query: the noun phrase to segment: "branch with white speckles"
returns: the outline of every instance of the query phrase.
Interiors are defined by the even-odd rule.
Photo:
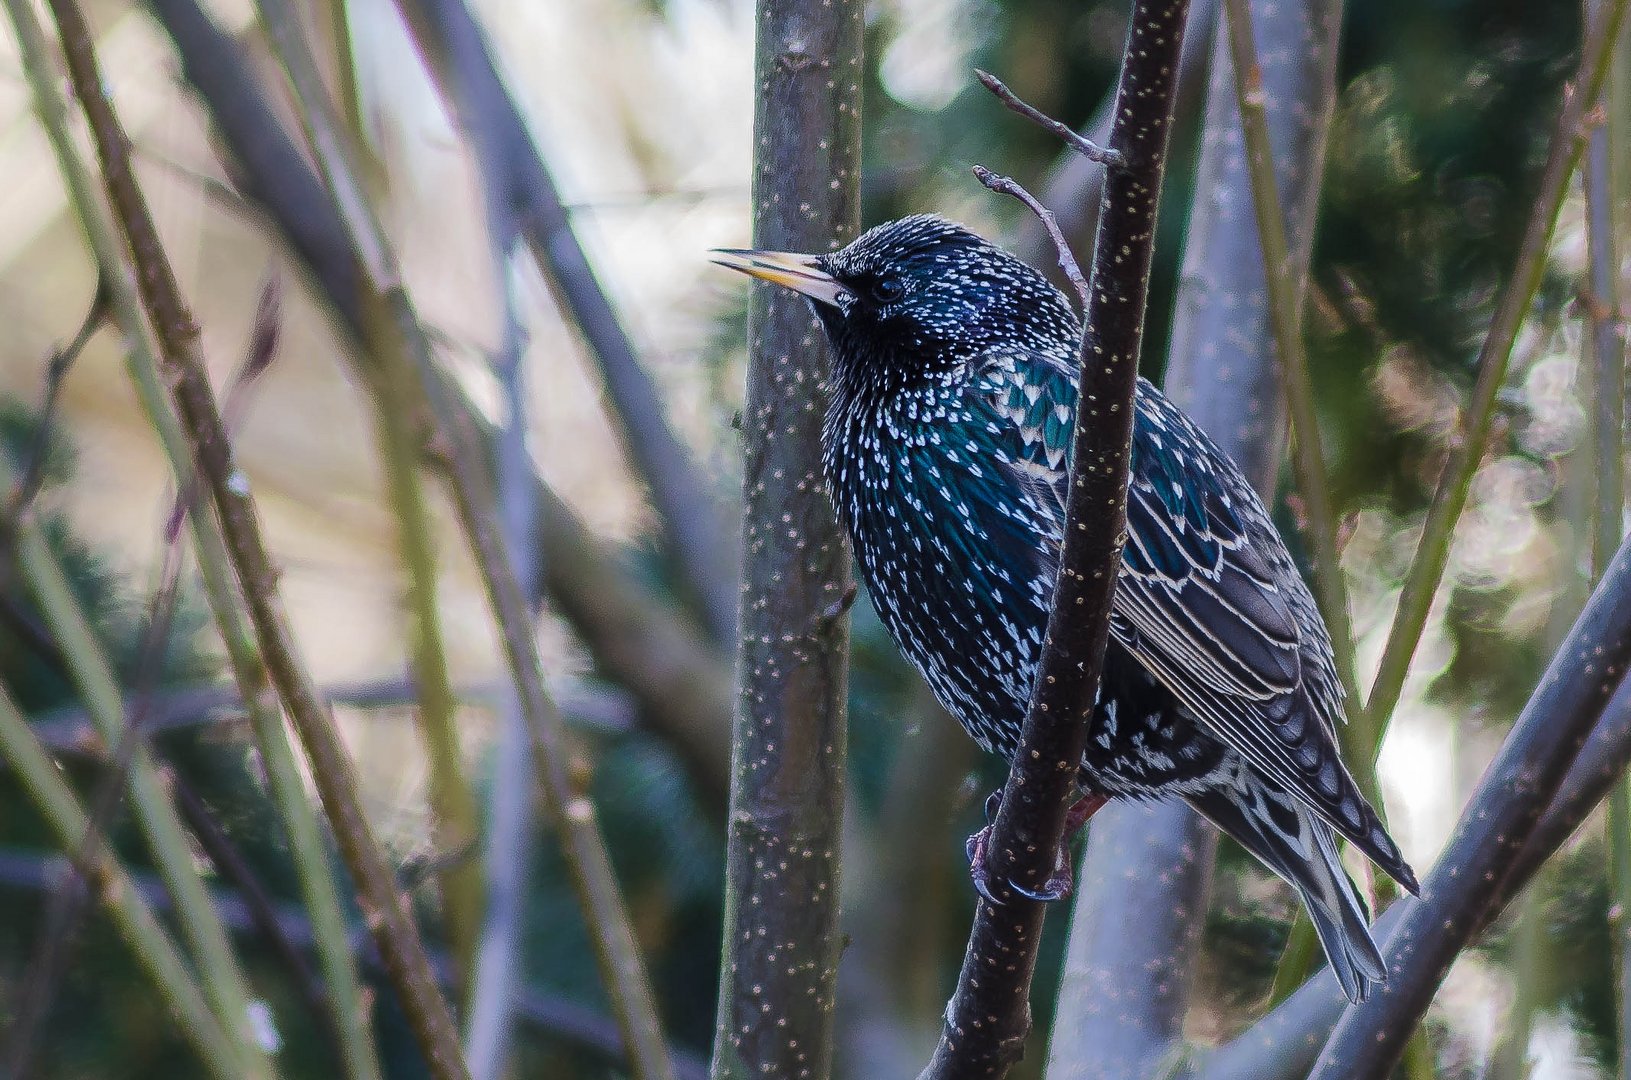
[[[956,990],[947,1008],[945,1029],[921,1080],[1003,1076],[1021,1055],[1030,1026],[1029,992],[1046,906],[1011,889],[1009,882],[1034,892],[1052,876],[1102,667],[1111,606],[1124,533],[1134,398],[1156,224],[1188,0],[1140,0],[1133,6],[1108,148],[1116,163],[1108,169],[1080,347],[1081,376],[1060,570],[1028,715],[987,847],[987,866],[999,904],[981,899]]]

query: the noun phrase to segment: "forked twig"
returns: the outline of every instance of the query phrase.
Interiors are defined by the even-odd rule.
[[[1032,194],[1012,178],[992,172],[984,166],[976,164],[972,168],[973,173],[985,187],[994,192],[1010,195],[1026,205],[1040,221],[1055,246],[1059,265],[1076,292],[1084,313],[1089,305],[1089,284],[1074,256],[1053,212],[1046,207]]]

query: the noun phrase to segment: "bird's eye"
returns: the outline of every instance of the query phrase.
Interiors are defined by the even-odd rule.
[[[905,294],[905,287],[899,279],[892,277],[886,277],[880,279],[873,284],[871,291],[873,297],[877,302],[887,304],[900,299]]]

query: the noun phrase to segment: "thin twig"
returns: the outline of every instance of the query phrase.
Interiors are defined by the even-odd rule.
[[[205,480],[238,575],[270,679],[305,745],[312,774],[400,999],[432,1074],[444,1078],[465,1077],[457,1037],[445,1000],[438,991],[412,918],[358,802],[354,770],[296,649],[278,596],[277,575],[265,546],[255,510],[235,461],[208,381],[196,323],[186,305],[131,168],[128,139],[107,102],[89,30],[75,0],[52,0],[73,86],[89,120],[101,162],[103,179],[132,257],[141,270],[136,281],[159,341],[175,405],[192,445],[196,467]]]
[[[1336,520],[1318,427],[1317,410],[1301,331],[1303,288],[1290,251],[1285,213],[1277,181],[1257,47],[1254,39],[1249,0],[1225,0],[1226,22],[1231,49],[1235,84],[1260,239],[1270,317],[1281,380],[1292,418],[1294,456],[1299,491],[1306,506],[1324,618],[1330,632],[1337,670],[1347,698],[1349,723],[1344,730],[1345,756],[1370,803],[1380,808],[1374,766],[1376,748],[1356,682],[1355,657],[1347,594],[1336,542]]]
[[[972,168],[974,175],[986,187],[994,192],[1010,195],[1025,204],[1041,223],[1054,245],[1059,265],[1075,291],[1084,313],[1088,307],[1090,295],[1088,282],[1070,249],[1069,244],[1059,227],[1055,215],[1027,190],[1012,178],[993,173],[982,165],[975,164]],[[1000,95],[1008,91],[995,78],[981,73],[988,86],[994,84],[1003,90],[992,90]]]
[[[1069,126],[1048,116],[1025,102],[1000,80],[989,73],[976,68],[975,77],[1008,108],[1044,128],[1066,143],[1069,148],[1089,161],[1113,169],[1124,168],[1126,163],[1123,153],[1116,149],[1102,147]],[[1068,250],[1058,235],[1057,226],[1044,219],[1056,243]],[[1035,200],[1027,200],[1028,206]]]
[[[347,943],[337,886],[317,815],[309,800],[279,711],[266,693],[265,669],[242,610],[223,539],[213,516],[202,507],[191,517],[194,546],[201,580],[245,709],[251,721],[272,797],[279,809],[304,902],[311,920],[349,1080],[372,1080],[380,1075],[369,1017]],[[81,157],[77,141],[70,132],[68,107],[59,78],[43,59],[48,53],[44,35],[29,5],[8,3],[18,32],[37,112],[53,147],[64,182],[110,294],[114,318],[127,344],[127,364],[139,400],[160,437],[181,490],[192,486],[191,453],[161,381],[130,264],[105,202],[98,196],[96,179]],[[157,703],[150,695],[147,708],[156,711]]]
[[[485,156],[491,190],[504,193],[538,265],[558,291],[565,312],[573,320],[599,365],[602,381],[630,461],[647,485],[683,587],[698,601],[704,623],[717,644],[728,647],[734,640],[738,601],[737,545],[721,500],[668,420],[661,393],[598,279],[561,200],[559,190],[471,12],[461,0],[398,0],[398,5],[435,80],[464,125],[491,140],[491,152]]]
[[[1185,26],[1186,0],[1138,0],[1132,10],[1109,143],[1124,164],[1107,175],[1079,356],[1080,380],[1059,572],[1028,714],[986,850],[1001,907],[981,898],[956,991],[948,1005],[943,1036],[922,1078],[1001,1077],[1020,1055],[1030,1026],[1029,993],[1045,907],[1009,889],[1009,881],[1034,889],[1051,876],[1064,829],[1067,798],[1082,758],[1104,655],[1125,522],[1134,398],[1159,198],[1174,105],[1175,73]]]
[[[362,188],[336,129],[333,106],[302,38],[299,15],[289,0],[260,0],[260,8],[306,125],[347,235],[372,255],[363,259],[367,338],[382,362],[384,376],[417,385],[446,449],[444,459],[451,475],[450,491],[497,624],[533,744],[534,763],[545,806],[555,826],[612,1005],[629,1043],[635,1075],[642,1080],[670,1080],[672,1072],[644,965],[590,800],[582,794],[568,772],[560,713],[548,692],[532,631],[530,608],[496,524],[496,510],[486,464],[487,445],[471,423],[447,403],[446,385],[401,279],[395,256],[368,202],[348,196]]]
[[[56,408],[66,375],[90,339],[108,318],[110,311],[110,292],[105,278],[99,272],[97,285],[88,311],[73,339],[67,347],[54,352],[47,366],[44,391],[30,448],[24,456],[21,474],[10,495],[9,515],[15,517],[26,515],[45,478],[54,427]]]
[[[5,689],[0,686],[0,751],[20,777],[24,791],[41,813],[64,851],[71,852],[78,870],[95,885],[94,896],[107,909],[118,932],[177,1019],[180,1036],[190,1044],[216,1080],[239,1080],[245,1063],[240,1050],[206,1002],[180,952],[144,902],[129,875],[98,834],[88,830],[88,816],[64,778],[30,731],[29,725]]]
[[[1593,125],[1590,116],[1605,80],[1609,57],[1627,6],[1625,0],[1612,0],[1586,31],[1576,78],[1566,86],[1540,184],[1511,274],[1502,292],[1477,361],[1478,375],[1471,399],[1464,412],[1462,438],[1451,450],[1425,521],[1422,535],[1406,579],[1366,706],[1378,746],[1396,706],[1448,561],[1451,538],[1489,441],[1497,396],[1504,382],[1515,340],[1542,278],[1555,225],[1573,173],[1584,152]]]

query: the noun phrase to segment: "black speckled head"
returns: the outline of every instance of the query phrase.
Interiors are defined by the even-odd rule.
[[[875,227],[844,248],[826,255],[798,256],[771,252],[721,251],[715,261],[804,293],[822,322],[835,351],[834,379],[839,391],[887,393],[948,372],[998,346],[1020,344],[1041,351],[1073,355],[1079,325],[1062,294],[1030,266],[963,227],[933,215],[915,215]]]

